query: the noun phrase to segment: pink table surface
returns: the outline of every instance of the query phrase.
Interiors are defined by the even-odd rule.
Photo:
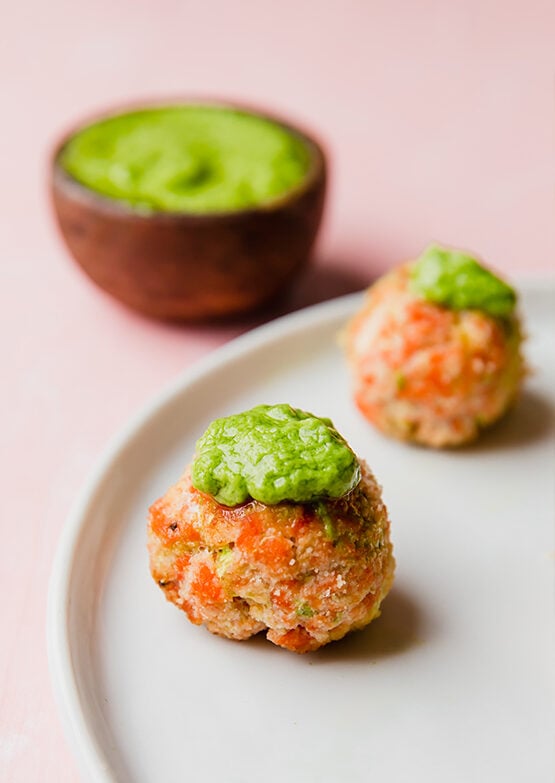
[[[46,194],[47,154],[57,135],[83,115],[119,101],[145,97],[197,94],[236,98],[276,110],[316,130],[326,143],[332,160],[332,183],[326,219],[313,266],[282,310],[359,288],[393,263],[418,253],[432,238],[473,249],[507,274],[544,275],[554,271],[555,234],[553,230],[555,7],[552,2],[499,0],[404,1],[320,0],[242,1],[98,0],[94,3],[34,1],[4,4],[1,27],[0,66],[2,118],[0,217],[2,248],[2,454],[3,458],[0,659],[0,780],[21,783],[78,781],[77,769],[62,734],[51,692],[45,650],[45,612],[48,578],[59,534],[72,501],[105,445],[131,413],[199,357],[252,324],[213,328],[171,326],[148,322],[118,306],[94,288],[70,262],[53,227]]]

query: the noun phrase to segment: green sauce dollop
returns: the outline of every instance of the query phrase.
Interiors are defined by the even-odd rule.
[[[492,316],[501,318],[509,316],[514,309],[516,302],[516,293],[511,287],[483,266],[475,258],[456,250],[452,250],[436,245],[431,245],[420,257],[412,268],[410,284],[414,291],[427,300],[455,310],[472,309],[483,311]]]
[[[212,496],[220,503],[227,506],[235,506],[252,499],[271,505],[284,501],[309,502],[322,498],[340,498],[350,491],[360,482],[360,467],[356,456],[328,419],[318,417],[285,404],[271,406],[261,405],[239,414],[214,420],[199,441],[192,469],[192,482],[197,489]]]
[[[113,116],[84,128],[70,139],[61,152],[60,164],[73,178],[96,192],[145,211],[208,213],[249,208],[279,197],[300,184],[310,165],[310,156],[306,143],[279,125],[256,115],[223,107],[195,105],[184,105],[149,109]]]

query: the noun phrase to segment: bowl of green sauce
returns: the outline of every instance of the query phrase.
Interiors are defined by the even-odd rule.
[[[64,138],[53,152],[51,190],[56,219],[71,255],[96,284],[128,306],[156,319],[197,320],[239,315],[259,308],[285,290],[308,260],[321,221],[326,187],[326,162],[323,150],[313,138],[287,123],[264,114],[229,105],[197,102],[145,107],[113,113],[81,126]]]

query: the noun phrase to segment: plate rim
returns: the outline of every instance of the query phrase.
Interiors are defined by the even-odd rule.
[[[95,461],[70,510],[62,527],[52,564],[48,588],[46,619],[46,637],[48,664],[52,689],[66,739],[81,773],[96,783],[121,783],[106,759],[102,748],[86,719],[75,676],[69,624],[70,585],[74,560],[85,524],[98,493],[116,461],[129,443],[151,419],[184,390],[214,370],[275,339],[281,339],[305,327],[334,320],[341,317],[347,319],[364,295],[367,288],[282,315],[250,330],[216,348],[187,367],[138,408],[110,439]],[[555,276],[532,277],[520,276],[516,280],[516,288],[533,296],[548,291],[555,296]]]

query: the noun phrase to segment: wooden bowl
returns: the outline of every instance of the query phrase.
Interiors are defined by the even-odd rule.
[[[238,315],[260,308],[289,286],[307,261],[321,221],[326,187],[326,162],[322,148],[315,140],[297,129],[271,116],[246,110],[280,125],[303,141],[309,151],[310,165],[301,184],[281,197],[257,207],[236,211],[200,214],[158,212],[142,214],[123,202],[105,197],[77,181],[62,168],[59,159],[64,146],[77,130],[63,138],[53,153],[50,184],[54,210],[62,235],[73,258],[98,286],[131,308],[153,318],[177,320],[200,320]]]

